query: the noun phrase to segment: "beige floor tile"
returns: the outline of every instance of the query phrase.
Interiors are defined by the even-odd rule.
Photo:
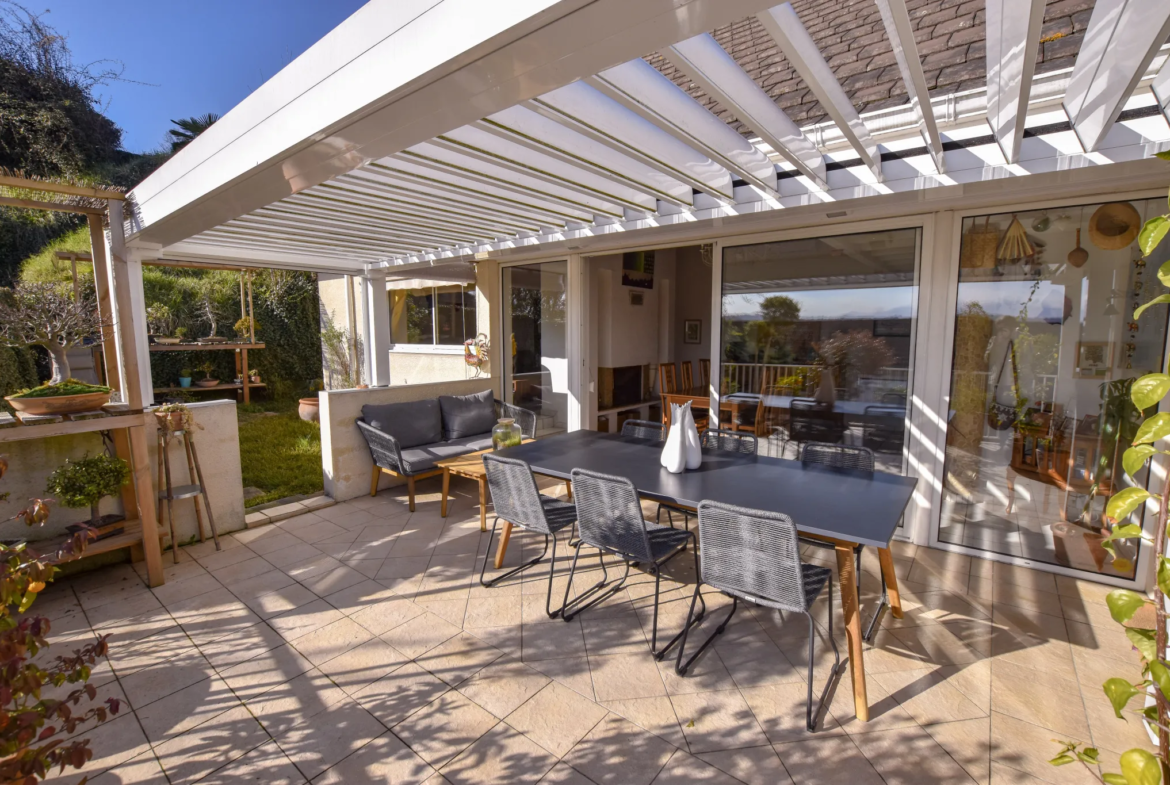
[[[392,671],[400,667],[408,661],[406,657],[379,638],[372,638],[321,664],[319,669],[351,696]]]
[[[1052,740],[1058,736],[1054,731],[998,713],[993,712],[991,719],[992,782],[998,784],[997,768],[996,764],[1020,771],[1054,785],[1079,785],[1100,782],[1081,767],[1074,766],[1054,767],[1048,762],[1058,748]]]
[[[675,746],[685,750],[688,746],[673,705],[668,697],[653,697],[622,700],[606,701],[602,706]]]
[[[393,591],[370,579],[366,579],[359,583],[328,594],[324,598],[330,604],[348,615],[352,614],[366,607],[375,607],[387,602],[391,602],[398,597]]]
[[[93,777],[109,769],[150,754],[151,747],[139,724],[127,706],[118,715],[99,725],[87,725],[89,729],[80,734],[83,738],[87,738],[94,756],[79,773],[74,769],[69,769],[64,776],[47,780],[55,785],[58,781],[74,783],[82,776]]]
[[[803,664],[799,669],[767,634],[760,632],[734,639],[726,639],[721,635],[712,646],[737,686],[743,689],[773,684],[791,683],[804,680]],[[807,627],[800,649],[807,652]],[[817,649],[827,648],[827,640],[817,640]],[[701,645],[701,637],[696,645]]]
[[[840,735],[836,736],[820,736],[802,741],[776,744],[775,748],[787,772],[796,783],[817,783],[825,781],[826,773],[832,772],[833,781],[855,785],[885,785],[881,777],[849,736]]]
[[[551,682],[547,676],[514,659],[503,657],[484,668],[458,686],[458,691],[502,720]]]
[[[275,738],[296,726],[312,720],[331,706],[347,698],[344,692],[318,670],[314,668],[246,702],[248,709],[262,724],[267,732]]]
[[[122,687],[131,706],[137,709],[208,678],[213,672],[212,666],[197,650],[191,649],[171,660],[151,667],[140,670],[121,680]]]
[[[291,644],[315,665],[320,665],[374,638],[372,633],[352,620],[344,617],[334,622],[326,625],[293,640]]]
[[[251,558],[240,560],[219,568],[210,568],[211,574],[221,583],[229,588],[234,585],[257,577],[275,569],[273,565],[258,555]]]
[[[301,583],[318,595],[322,597],[362,583],[369,579],[366,575],[351,567],[342,564],[308,577],[298,578]]]
[[[537,783],[557,763],[557,759],[525,736],[504,723],[500,723],[448,764],[442,768],[442,775],[453,785],[492,785],[503,782],[514,783]]]
[[[292,641],[342,619],[345,616],[322,599],[318,599],[295,609],[269,619],[268,623],[288,641]]]
[[[266,624],[256,624],[209,643],[200,644],[199,649],[216,670],[222,671],[267,651],[286,644],[284,638],[278,633]]]
[[[200,781],[204,785],[240,785],[251,783],[258,785],[302,785],[308,781],[275,743],[270,741],[254,749],[243,756]]]
[[[923,728],[914,727],[857,735],[853,740],[888,785],[941,785],[945,784],[962,785],[976,782]]]
[[[576,657],[530,661],[526,663],[555,681],[592,701],[596,698],[587,657]]]
[[[186,733],[173,738],[155,747],[155,752],[171,783],[176,785],[194,782],[234,761],[270,739],[256,719],[252,717],[246,708],[241,706],[224,713]]]
[[[843,729],[850,734],[861,734],[882,730],[897,729],[913,726],[917,724],[911,715],[877,682],[867,678],[867,692],[869,707],[869,719],[866,723],[858,721],[855,712],[855,706],[850,677],[847,672],[842,675],[834,692],[829,709]]]
[[[993,711],[1055,731],[1059,735],[1088,741],[1090,736],[1083,700],[1077,683],[1043,671],[1013,666],[1007,663],[993,663],[991,706]]]
[[[466,629],[478,627],[497,627],[511,625],[519,625],[522,620],[520,595],[512,597],[486,597],[472,598],[467,602],[466,613],[463,625]]]
[[[563,761],[599,785],[650,785],[678,748],[616,715],[612,714],[601,722],[565,756]]]
[[[217,676],[213,676],[176,692],[135,711],[136,717],[153,745],[180,734],[226,711],[239,706],[240,702],[224,680]]]
[[[313,668],[312,664],[288,643],[263,653],[221,672],[221,676],[241,699],[247,701],[291,680]]]
[[[1155,748],[1151,743],[1144,727],[1138,717],[1128,713],[1126,720],[1118,719],[1115,714],[1109,701],[1101,690],[1089,692],[1084,696],[1085,708],[1093,745],[1099,748],[1120,752],[1136,747],[1140,747],[1151,751]],[[1135,698],[1130,707],[1135,710],[1140,710],[1142,703],[1141,699]]]
[[[344,698],[317,714],[312,720],[293,727],[276,737],[276,741],[287,756],[306,777],[312,780],[331,767],[385,732],[384,726],[356,702],[348,698]]]
[[[694,693],[673,696],[671,700],[691,752],[696,753],[766,745],[769,740],[743,697],[737,689],[727,691]]]
[[[447,685],[412,662],[409,662],[356,692],[354,696],[366,709],[388,727],[395,725],[438,698],[450,689]]]
[[[435,615],[424,612],[423,614],[410,616],[406,621],[395,626],[380,635],[384,640],[408,657],[416,659],[460,633],[460,629]],[[355,618],[360,624],[364,619]],[[364,611],[353,616],[360,616]]]
[[[778,755],[772,746],[720,751],[698,754],[697,757],[747,785],[787,785],[793,782],[781,763]]]
[[[541,781],[541,785],[596,785],[591,780],[565,763],[557,763]]]
[[[372,604],[345,611],[350,618],[375,634],[382,635],[399,626],[425,613],[425,609],[402,597],[392,595]],[[331,603],[333,598],[327,598]],[[382,591],[391,591],[383,588]]]
[[[424,595],[419,594],[416,603],[419,607],[430,613],[443,619],[454,626],[461,628],[466,627],[465,622],[469,600],[465,598],[449,599],[420,599]]]
[[[764,686],[740,690],[757,721],[763,729],[769,741],[776,743],[807,739],[812,736],[807,729],[806,718],[807,690],[806,683],[799,682]],[[823,712],[816,736],[839,734],[841,730],[837,721],[831,712]],[[819,696],[819,691],[815,691],[814,702]]]
[[[365,783],[385,785],[418,785],[433,775],[434,770],[407,746],[391,733],[386,733],[366,744],[331,768],[314,781],[314,785],[351,785],[355,783]]]
[[[947,666],[915,671],[902,671],[867,675],[867,682],[874,681],[907,711],[916,722],[922,725],[987,717],[987,711],[969,699],[950,681],[962,666]]]
[[[458,686],[491,663],[503,656],[503,652],[470,633],[462,632],[416,658],[416,662],[453,688]]]
[[[593,679],[595,693],[599,702],[640,698],[666,696],[666,690],[654,660],[648,653],[636,653],[605,656],[589,656],[589,664]]]
[[[697,757],[680,750],[670,760],[659,775],[654,781],[655,785],[689,785],[693,783],[709,783],[713,785],[737,785],[740,781],[707,762]]]
[[[109,650],[107,657],[109,663],[120,677],[125,678],[140,670],[175,658],[182,654],[192,653],[195,648],[179,625],[172,625],[142,638],[133,640],[124,640],[113,634],[108,642]],[[56,640],[56,629],[54,625],[52,637]]]
[[[552,623],[524,624],[522,630],[522,657],[525,662],[531,662],[539,660],[578,657],[586,655],[586,648],[580,619],[576,618],[567,623],[562,621]]]
[[[637,613],[623,613],[607,618],[590,617],[588,611],[580,618],[587,651],[590,655],[645,654],[649,652],[649,616],[645,634]],[[660,619],[660,634],[664,633],[668,628],[665,622]]]
[[[497,720],[488,712],[457,692],[450,692],[440,697],[393,727],[393,732],[406,743],[431,766],[441,768],[497,724]]]
[[[88,780],[89,785],[122,785],[130,783],[137,785],[170,785],[155,755],[151,751],[140,755],[107,771],[100,776],[92,777]],[[49,783],[55,782],[51,777]]]
[[[276,572],[290,581],[288,585],[264,594],[244,599],[245,604],[262,619],[269,619],[308,604],[316,600],[317,596],[307,588],[282,573]]]
[[[547,685],[508,715],[506,719],[507,723],[559,758],[565,755],[606,716],[607,710],[559,683],[554,682]]]
[[[991,656],[991,628],[988,622],[979,621],[975,622],[956,622],[911,628],[890,630],[890,634],[901,642],[903,646],[923,663],[934,665],[960,665],[980,660]]]
[[[737,686],[718,654],[709,648],[698,659],[690,665],[684,677],[676,672],[677,658],[677,649],[672,649],[667,657],[658,663],[659,672],[669,695],[678,695],[690,693],[733,689]],[[688,648],[686,655],[688,659],[693,650]],[[701,637],[695,646],[701,645]]]
[[[924,728],[940,746],[980,785],[988,785],[991,779],[990,766],[991,751],[990,736],[990,717],[975,719],[929,725]]]

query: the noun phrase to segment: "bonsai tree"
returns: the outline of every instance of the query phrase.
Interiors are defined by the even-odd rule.
[[[259,325],[254,318],[242,317],[234,323],[234,330],[241,339],[247,339],[250,335],[259,330]]]
[[[58,283],[38,283],[20,282],[10,289],[0,289],[0,340],[12,347],[42,346],[49,352],[52,362],[52,376],[49,384],[58,384],[71,377],[67,353],[70,349],[100,338],[104,325],[99,316],[95,298],[84,292],[75,298],[70,288]]]
[[[197,370],[202,371],[205,379],[211,379],[214,372],[215,372],[216,368],[215,364],[210,361],[207,361],[197,367]]]
[[[116,494],[129,481],[130,473],[129,467],[125,460],[103,454],[93,457],[87,457],[75,462],[67,460],[65,464],[54,471],[47,480],[47,493],[53,494],[66,506],[72,508],[90,507],[92,525],[98,525],[99,519],[98,505],[102,498]]]
[[[173,323],[173,318],[171,310],[164,304],[157,303],[148,307],[146,313],[146,317],[151,334],[165,336],[170,335]]]

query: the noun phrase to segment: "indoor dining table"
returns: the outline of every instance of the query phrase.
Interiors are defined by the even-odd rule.
[[[856,714],[859,720],[868,721],[869,713],[864,672],[863,643],[853,546],[860,544],[877,548],[893,616],[903,617],[892,556],[888,546],[916,487],[917,479],[894,474],[833,468],[771,457],[705,450],[701,468],[672,475],[659,465],[662,442],[622,437],[616,434],[581,430],[540,439],[534,442],[502,450],[498,454],[526,461],[537,474],[570,481],[572,469],[579,468],[629,478],[642,498],[693,508],[708,500],[790,515],[801,534],[823,539],[833,544],[837,561]]]

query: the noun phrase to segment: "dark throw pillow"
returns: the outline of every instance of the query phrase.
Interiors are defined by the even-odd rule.
[[[362,415],[367,424],[396,438],[403,449],[442,441],[442,427],[439,402],[433,399],[406,402],[383,404],[367,404],[362,406]]]
[[[438,400],[442,413],[442,427],[444,440],[449,440],[490,433],[496,422],[496,416],[492,390],[486,390],[480,393],[461,396],[440,396]]]

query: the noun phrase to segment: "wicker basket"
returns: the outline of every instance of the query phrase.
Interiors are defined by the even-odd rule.
[[[976,222],[963,236],[960,258],[960,268],[982,269],[995,267],[997,250],[999,245],[999,233],[997,228],[990,226],[990,215],[981,228]]]

